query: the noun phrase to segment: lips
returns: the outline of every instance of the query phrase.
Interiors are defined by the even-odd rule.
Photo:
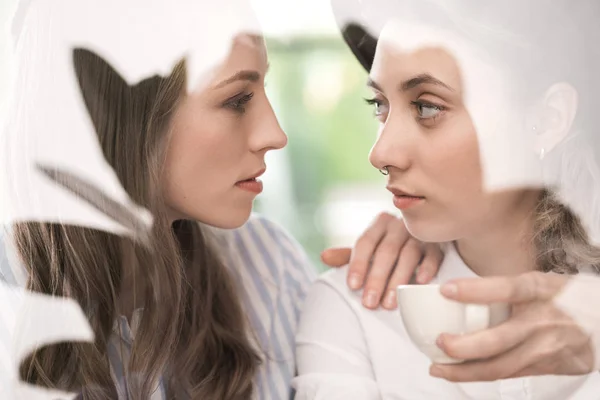
[[[237,185],[235,186],[246,191],[249,192],[257,194],[261,193],[263,189],[263,184],[260,180],[254,179],[251,179],[247,180],[241,181],[235,184]]]
[[[419,204],[424,201],[424,198],[420,197],[398,196],[394,196],[393,201],[395,207],[401,210],[406,210],[415,206]]]
[[[406,210],[419,204],[425,200],[425,197],[421,196],[390,186],[386,187],[394,196],[393,200],[394,204],[398,209],[402,210]]]
[[[262,168],[262,169],[253,174],[247,178],[236,182],[235,186],[246,191],[251,193],[258,194],[262,192],[263,188],[263,184],[258,178],[266,172],[266,168]]]
[[[262,167],[260,170],[244,179],[241,180],[236,183],[239,183],[246,182],[255,180],[254,181],[266,172],[266,168]]]
[[[391,186],[387,186],[386,189],[396,196],[399,197],[403,197],[419,199],[424,199],[424,197],[413,193],[396,188]]]

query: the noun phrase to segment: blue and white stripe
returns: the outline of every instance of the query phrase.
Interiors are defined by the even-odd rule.
[[[290,383],[295,373],[295,334],[301,308],[308,290],[316,276],[316,272],[300,245],[275,223],[254,215],[246,225],[234,231],[216,231],[223,254],[228,254],[227,264],[238,280],[251,325],[259,340],[259,346],[265,353],[264,362],[257,377],[257,399],[288,399],[291,395]]]

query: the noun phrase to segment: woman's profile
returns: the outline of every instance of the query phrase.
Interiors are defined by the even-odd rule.
[[[406,1],[333,2],[346,42],[370,75],[367,84],[374,95],[367,100],[379,122],[378,137],[369,157],[372,164],[388,177],[387,187],[411,234],[423,241],[445,243],[446,251],[436,282],[476,276],[511,276],[533,271],[564,274],[597,273],[600,266],[596,197],[599,190],[596,94],[599,84],[596,72],[600,55],[596,47],[583,45],[591,38],[599,38],[597,19],[600,12],[597,2],[535,1],[472,2],[468,1]],[[430,360],[412,344],[397,312],[370,313],[356,307],[356,295],[340,285],[339,270],[323,275],[310,292],[297,336],[299,376],[296,381],[299,399],[311,399],[331,393],[327,398],[444,399],[478,398],[592,399],[600,389],[598,372],[581,376],[525,377],[486,382],[456,384],[429,376]]]

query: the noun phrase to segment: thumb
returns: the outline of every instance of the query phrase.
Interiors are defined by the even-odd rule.
[[[331,248],[327,249],[321,253],[321,259],[323,263],[331,267],[340,267],[348,264],[350,261],[352,250],[351,248]]]

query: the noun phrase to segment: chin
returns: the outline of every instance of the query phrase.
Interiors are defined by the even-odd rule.
[[[235,229],[240,227],[246,223],[249,219],[253,208],[253,202],[248,201],[244,202],[226,202],[220,197],[219,201],[203,202],[198,201],[194,202],[191,201],[186,204],[179,204],[179,207],[171,206],[171,214],[178,216],[178,219],[186,219],[194,221],[217,228],[226,229]]]
[[[454,241],[461,236],[457,234],[456,230],[446,224],[438,223],[416,218],[406,218],[405,216],[404,220],[408,231],[413,237],[422,242],[429,243],[444,243]]]
[[[241,219],[232,219],[230,218],[226,220],[215,222],[217,223],[207,223],[207,224],[218,228],[225,229],[235,229],[239,228],[245,224],[249,219],[249,214],[248,217]]]
[[[238,208],[234,210],[221,210],[218,212],[213,213],[209,216],[199,217],[197,220],[202,223],[221,229],[235,229],[241,227],[249,220],[252,209],[250,208],[247,210]]]

